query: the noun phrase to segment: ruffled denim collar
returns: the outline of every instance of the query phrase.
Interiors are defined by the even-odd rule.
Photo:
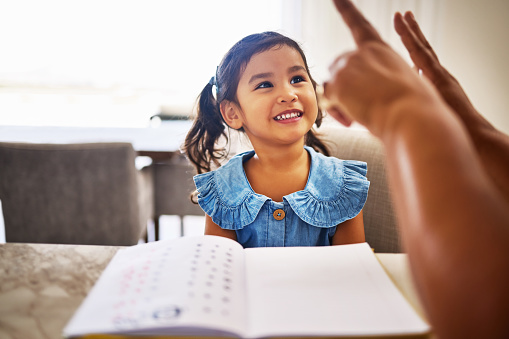
[[[341,160],[323,155],[306,146],[305,147],[311,157],[311,166],[307,184],[304,189],[283,197],[298,217],[305,222],[313,226],[327,228],[335,226],[344,221],[352,218],[358,214],[366,201],[369,182],[365,176],[367,171],[365,162]],[[225,229],[238,230],[253,222],[266,201],[272,200],[253,191],[246,176],[242,163],[255,155],[253,150],[236,155],[225,165],[214,171],[195,176],[194,180],[199,193],[197,202],[216,224]]]

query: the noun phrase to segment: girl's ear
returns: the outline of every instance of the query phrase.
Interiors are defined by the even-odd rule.
[[[225,100],[220,103],[220,108],[221,114],[226,124],[232,128],[237,130],[243,127],[243,123],[241,119],[240,109],[236,103],[227,100]]]

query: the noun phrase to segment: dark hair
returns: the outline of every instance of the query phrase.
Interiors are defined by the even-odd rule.
[[[227,126],[222,117],[219,104],[224,100],[238,103],[236,95],[237,87],[242,73],[253,55],[266,51],[277,46],[288,46],[298,51],[304,62],[306,70],[309,75],[314,88],[316,89],[316,83],[310,74],[305,55],[299,44],[290,38],[278,33],[270,31],[247,36],[235,44],[224,57],[216,70],[215,82],[211,81],[204,88],[198,98],[198,105],[197,114],[193,124],[185,139],[183,148],[188,158],[194,165],[198,173],[211,171],[211,163],[220,166],[220,160],[225,159],[228,153],[225,147],[219,148],[215,144],[221,136],[228,140],[226,130]],[[306,135],[305,144],[328,156],[328,149],[311,129]],[[322,121],[323,115],[319,108],[315,124],[319,127]],[[214,84],[216,88],[216,98],[212,92]]]

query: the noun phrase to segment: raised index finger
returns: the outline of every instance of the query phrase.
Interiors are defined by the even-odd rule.
[[[352,35],[358,47],[365,42],[372,41],[378,41],[383,42],[381,38],[376,30],[371,24],[363,15],[353,4],[350,0],[334,0],[334,4],[352,33]]]

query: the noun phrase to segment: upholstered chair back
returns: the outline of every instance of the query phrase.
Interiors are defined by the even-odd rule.
[[[145,234],[148,219],[153,216],[153,186],[151,169],[140,171],[135,168],[136,153],[130,143],[49,144],[0,143],[0,197],[3,209],[6,241],[13,242],[112,245],[134,245]]]
[[[385,154],[383,144],[366,130],[350,128],[345,128],[337,126],[330,126],[319,129],[331,152],[331,155],[344,160],[358,160],[366,162],[368,170],[367,175],[370,185],[367,201],[363,210],[366,240],[375,251],[381,253],[396,253],[402,251],[400,237],[398,230],[396,217],[391,198],[390,189],[386,177]]]

